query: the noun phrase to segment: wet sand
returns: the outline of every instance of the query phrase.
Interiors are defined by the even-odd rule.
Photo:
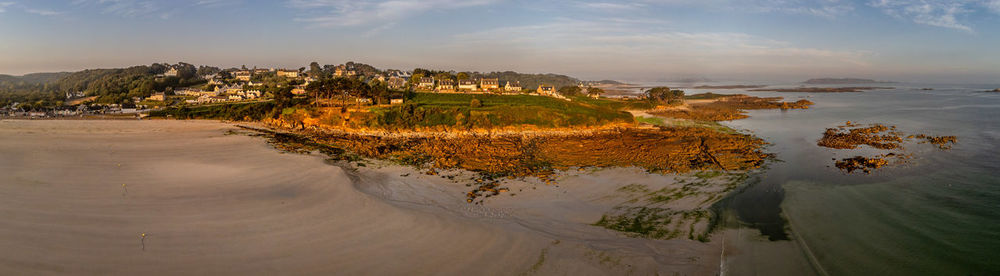
[[[403,167],[374,163],[356,170],[328,164],[318,155],[283,154],[269,147],[261,138],[225,134],[233,125],[206,121],[48,121],[0,121],[0,210],[0,274],[146,275],[375,274],[433,274],[458,275],[567,274],[571,275],[648,274],[714,275],[719,272],[722,244],[719,238],[707,243],[683,239],[657,240],[624,237],[621,233],[590,225],[619,200],[610,196],[623,185],[640,184],[658,187],[675,184],[671,175],[650,175],[634,169],[617,169],[563,176],[558,187],[528,182],[510,184],[516,196],[502,195],[481,206],[464,203],[465,185]]]

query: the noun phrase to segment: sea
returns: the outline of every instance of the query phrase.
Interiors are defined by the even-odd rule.
[[[766,150],[775,154],[775,159],[743,188],[721,202],[719,208],[736,222],[721,224],[721,231],[737,229],[743,241],[735,241],[729,254],[735,259],[722,265],[726,275],[1000,275],[1000,93],[984,91],[997,89],[1000,85],[967,85],[892,83],[836,86],[887,86],[895,88],[852,93],[794,93],[721,90],[685,89],[688,94],[708,92],[784,98],[789,101],[808,99],[816,104],[807,110],[749,110],[750,118],[722,123],[762,138],[770,143]],[[929,144],[905,143],[903,152],[912,155],[905,163],[887,166],[868,173],[842,171],[834,166],[835,159],[891,152],[864,147],[854,150],[827,149],[816,145],[825,130],[847,123],[891,125],[908,134],[955,135],[959,141],[948,151]],[[802,84],[787,84],[779,87],[798,87]]]

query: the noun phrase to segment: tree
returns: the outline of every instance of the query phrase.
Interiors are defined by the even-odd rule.
[[[439,72],[441,73],[437,73],[434,78],[437,80],[451,80],[455,77],[450,73],[446,72]]]
[[[320,67],[319,63],[314,61],[315,62],[310,63],[310,69],[309,74],[310,76],[318,78],[323,75],[323,69],[324,68]]]
[[[470,107],[474,108],[478,108],[482,106],[482,104],[480,100],[478,99],[472,99],[470,102]]]
[[[411,75],[410,83],[415,86],[420,83],[421,77],[422,79],[425,75],[422,73],[415,73]]]
[[[465,80],[470,78],[470,75],[466,72],[459,72],[457,75],[457,79],[460,80]]]
[[[684,91],[678,90],[672,90],[667,87],[654,87],[644,92],[648,100],[655,102],[664,103],[668,103],[672,100],[682,100],[684,96]]]
[[[600,96],[600,95],[605,93],[605,91],[603,89],[595,87],[588,87],[587,91],[588,95],[593,96]]]
[[[578,96],[582,95],[582,89],[578,86],[565,86],[558,89],[559,94],[560,94],[567,97]]]

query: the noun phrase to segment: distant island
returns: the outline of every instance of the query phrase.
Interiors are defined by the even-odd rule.
[[[698,89],[743,89],[762,88],[767,86],[765,85],[702,85],[698,86],[695,86],[691,88]]]
[[[750,90],[748,91],[769,92],[797,92],[820,93],[834,93],[857,92],[862,92],[867,90],[888,89],[893,89],[893,87],[798,87],[796,88],[779,88],[757,89]]]
[[[860,84],[883,83],[892,83],[894,82],[871,80],[873,79],[851,78],[813,78],[815,79],[810,79],[802,83],[809,84]]]

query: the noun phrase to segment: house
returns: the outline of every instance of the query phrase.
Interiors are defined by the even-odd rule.
[[[404,78],[398,77],[392,77],[388,79],[387,84],[388,88],[393,89],[400,89],[405,88],[406,84],[406,80]]]
[[[520,81],[507,81],[504,87],[504,90],[508,92],[521,92],[522,88],[519,82]]]
[[[272,71],[271,69],[254,69],[253,72],[253,74],[264,74],[268,73]]]
[[[172,68],[165,73],[164,74],[165,77],[178,77],[179,73],[177,69],[176,68]]]
[[[250,81],[252,75],[251,71],[248,71],[244,70],[242,71],[237,71],[233,74],[236,79],[242,81]]]
[[[66,99],[79,98],[81,98],[85,96],[85,93],[82,91],[79,91],[75,92],[66,92]]]
[[[436,90],[440,92],[447,92],[454,91],[455,89],[455,83],[453,80],[447,79],[446,80],[442,80],[438,81],[437,87]]]
[[[499,80],[496,78],[484,78],[480,80],[480,88],[483,90],[492,90],[499,89]]]
[[[540,85],[537,89],[537,93],[544,96],[554,96],[558,95],[554,87],[550,85],[548,85],[542,84],[544,85]]]
[[[289,70],[279,69],[281,70],[277,70],[277,76],[282,77],[294,78],[298,78],[299,76],[299,72],[295,70]]]
[[[478,86],[476,82],[472,80],[460,80],[459,82],[458,89],[464,91],[474,91],[478,90]]]
[[[217,86],[215,89],[215,93],[218,94],[236,94],[242,91],[243,91],[243,85],[241,84],[235,84],[231,85]]]
[[[372,103],[372,99],[370,98],[357,98],[356,101],[360,104],[370,104]]]
[[[161,92],[156,92],[158,93],[153,93],[149,98],[148,96],[147,100],[152,101],[164,101],[165,99],[165,93]]]
[[[308,92],[304,89],[308,86],[304,85],[298,85],[294,87],[291,92],[294,95],[304,95]]]
[[[262,93],[260,90],[247,90],[236,93],[246,99],[255,99],[261,97]]]
[[[229,95],[228,98],[230,100],[236,101],[243,100],[244,98],[243,96],[234,94],[233,95]]]
[[[211,85],[222,85],[226,84],[222,81],[223,80],[218,78],[214,78],[210,80],[209,80],[208,84]],[[248,80],[250,79],[248,78],[247,78]]]
[[[394,105],[399,104],[403,104],[403,99],[399,98],[401,99],[392,99],[390,100],[390,104]]]
[[[429,77],[423,77],[419,80],[418,87],[419,88],[429,90],[435,89],[434,88],[434,79]]]

